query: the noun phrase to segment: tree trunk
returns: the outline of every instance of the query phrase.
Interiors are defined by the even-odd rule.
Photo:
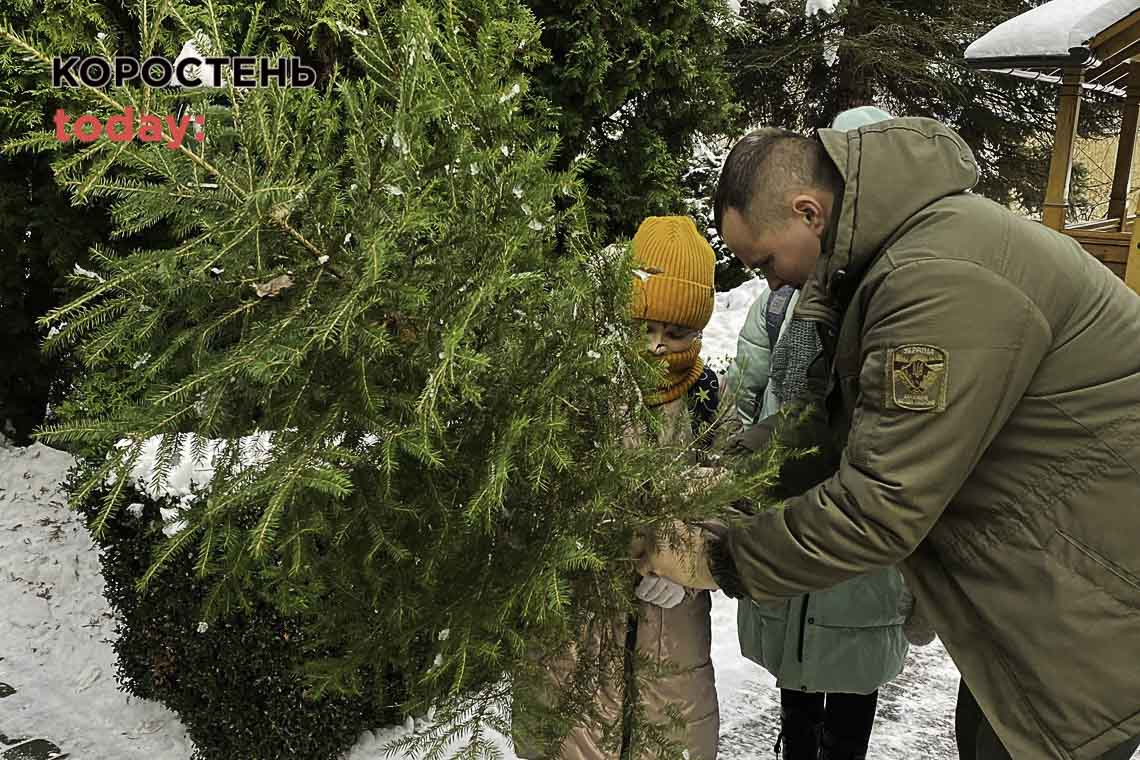
[[[850,108],[873,104],[874,96],[865,54],[860,45],[861,38],[870,31],[867,18],[866,8],[861,8],[859,0],[851,0],[846,12],[843,34],[839,45],[837,61],[833,67],[836,82],[821,116],[822,126],[828,126],[838,114]]]

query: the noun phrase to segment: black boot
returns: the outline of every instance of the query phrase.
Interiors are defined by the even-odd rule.
[[[821,726],[817,724],[810,729],[805,727],[800,730],[790,732],[786,729],[780,732],[774,750],[777,759],[788,760],[818,760],[820,748],[819,740]]]
[[[819,760],[865,760],[876,713],[878,692],[866,695],[850,694],[827,694],[826,714],[821,734]]]
[[[786,760],[817,760],[820,746],[820,736],[823,725],[823,694],[805,694],[785,691],[782,696],[781,705],[781,731],[775,749],[777,757]]]
[[[866,743],[862,741],[851,741],[835,736],[824,727],[821,733],[818,760],[866,760]]]

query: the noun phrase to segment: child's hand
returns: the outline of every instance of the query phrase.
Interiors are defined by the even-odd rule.
[[[684,587],[668,579],[654,575],[650,575],[642,579],[635,592],[639,600],[667,609],[677,606],[685,598],[685,591]]]
[[[899,612],[905,619],[903,626],[904,635],[910,644],[919,647],[925,646],[931,643],[935,637],[936,633],[925,618],[918,611],[915,598],[908,589],[904,587],[899,603]]]

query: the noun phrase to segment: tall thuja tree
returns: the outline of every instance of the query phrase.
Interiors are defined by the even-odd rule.
[[[437,707],[436,743],[473,730],[472,750],[487,749],[480,726],[502,724],[508,673],[519,688],[542,677],[543,653],[563,653],[584,627],[622,615],[631,603],[630,533],[639,526],[708,511],[684,499],[674,450],[625,448],[629,426],[654,424],[642,410],[640,389],[655,380],[625,317],[631,279],[625,248],[600,249],[587,225],[582,184],[575,167],[557,170],[558,142],[541,99],[531,99],[531,72],[547,60],[534,18],[515,0],[407,3],[392,12],[364,4],[369,33],[352,35],[358,80],[330,79],[327,89],[270,88],[182,93],[144,89],[83,90],[84,110],[104,117],[120,112],[205,114],[205,140],[179,146],[101,141],[63,150],[51,133],[26,137],[13,148],[63,151],[54,168],[77,202],[108,201],[119,236],[163,225],[174,242],[120,253],[100,245],[84,293],[43,320],[58,330],[48,347],[74,349],[88,374],[128,364],[130,386],[96,413],[47,428],[44,439],[88,446],[103,454],[73,493],[77,501],[105,491],[95,531],[120,507],[144,449],[157,465],[144,475],[158,485],[181,457],[201,458],[214,472],[181,516],[181,527],[157,550],[144,585],[172,558],[188,553],[214,592],[205,615],[256,596],[306,621],[314,689],[354,689],[357,665],[430,663],[412,683],[408,712]],[[167,34],[226,28],[210,7],[171,2],[132,5],[139,51],[173,53],[160,43]],[[621,668],[621,641],[588,658],[554,705],[542,734],[547,742],[587,714],[599,680]],[[47,58],[30,39],[9,28],[0,30],[10,47],[46,66]],[[207,53],[248,51],[257,30],[239,40],[210,38]]]
[[[715,284],[717,291],[726,291],[737,287],[752,277],[724,242],[716,228],[712,199],[720,173],[732,144],[739,135],[715,140],[699,139],[687,169],[682,177],[681,186],[686,195],[685,210],[693,218],[699,229],[703,230],[716,256]]]
[[[593,220],[609,236],[630,236],[645,215],[683,213],[685,208],[681,181],[699,137],[722,135],[734,131],[741,116],[731,85],[726,57],[731,16],[723,0],[625,0],[616,3],[593,0],[529,0],[528,5],[542,24],[542,44],[552,52],[549,60],[535,70],[534,90],[556,107],[561,144],[556,159],[559,167],[568,167],[582,154],[594,159],[584,172]]]
[[[1037,0],[950,0],[933,4],[924,0],[840,0],[836,3],[811,0],[744,2],[743,19],[732,46],[734,84],[755,122],[806,131],[828,125],[842,109],[873,103],[899,115],[932,117],[946,122],[960,132],[976,152],[982,177],[977,191],[1002,202],[1015,203],[1034,213],[1041,208],[1055,119],[1057,93],[1055,87],[966,68],[963,58],[967,45],[998,24],[1040,4]],[[1093,101],[1083,115],[1082,128],[1092,136],[1112,133],[1118,110]]]
[[[47,359],[39,349],[47,331],[35,321],[65,300],[68,289],[67,277],[77,264],[87,264],[87,247],[106,236],[110,226],[104,208],[73,208],[69,194],[55,182],[49,155],[30,153],[0,154],[0,344],[4,355],[0,367],[0,432],[24,444],[43,420],[50,401],[57,402],[70,379],[70,363],[65,358]],[[51,88],[34,64],[12,49],[0,49],[0,143],[47,124],[54,109],[69,106],[66,92]],[[28,0],[0,0],[0,17],[36,36],[47,50],[80,52],[91,49],[98,29],[108,23],[109,9],[87,1],[48,6]]]

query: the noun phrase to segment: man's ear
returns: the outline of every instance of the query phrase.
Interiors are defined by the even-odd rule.
[[[809,193],[802,193],[795,196],[792,202],[793,212],[817,234],[822,237],[823,230],[826,223],[826,212],[821,200]]]

